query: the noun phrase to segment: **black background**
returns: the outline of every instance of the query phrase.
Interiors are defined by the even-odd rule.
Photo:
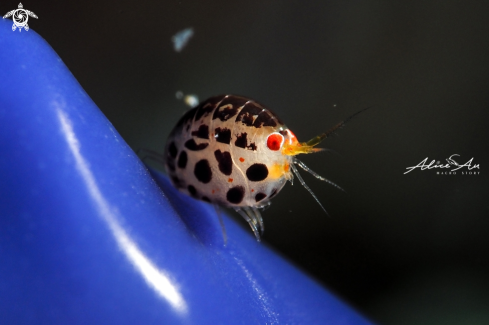
[[[326,216],[308,193],[298,184],[286,187],[264,214],[266,229],[264,241],[372,319],[385,324],[489,324],[489,210],[486,167],[487,159],[489,92],[489,2],[479,1],[236,1],[35,1],[23,2],[24,8],[35,12],[40,19],[29,18],[29,26],[47,40],[98,106],[133,149],[146,148],[162,152],[167,135],[187,107],[175,98],[175,92],[195,93],[202,99],[218,94],[233,93],[256,99],[276,112],[302,141],[312,138],[363,107],[373,106],[341,130],[339,136],[325,141],[324,146],[334,151],[301,157],[311,168],[346,189],[346,194],[305,174],[304,178],[332,216]],[[473,157],[473,163],[480,164],[479,175],[437,175],[435,170],[403,173],[426,157],[444,162],[451,154],[460,154],[456,161],[464,163]],[[180,54],[172,49],[171,35],[187,27],[194,27],[195,35]],[[2,1],[0,8],[2,14],[18,7],[16,1]]]

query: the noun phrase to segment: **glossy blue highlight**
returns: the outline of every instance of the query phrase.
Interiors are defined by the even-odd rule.
[[[243,229],[229,218],[224,217],[229,242],[224,247],[220,224],[212,206],[180,194],[171,186],[166,177],[156,172],[150,173],[89,97],[50,46],[33,31],[12,33],[10,20],[0,20],[0,308],[1,322],[7,324],[324,324],[369,324],[366,320],[265,246],[256,242],[250,229]]]

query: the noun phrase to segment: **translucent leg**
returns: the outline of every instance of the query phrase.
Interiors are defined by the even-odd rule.
[[[317,202],[326,214],[329,216],[328,212],[326,210],[320,202],[316,196],[311,189],[310,189],[302,178],[294,164],[290,165],[290,166],[292,170],[297,177],[299,181],[313,197]]]
[[[253,231],[258,242],[262,241],[261,240],[260,235],[257,227],[258,221],[254,219],[256,218],[255,215],[250,208],[244,207],[246,208],[235,208],[235,211],[239,213],[249,224]],[[251,212],[251,215],[249,215],[249,212]]]
[[[294,163],[298,165],[303,169],[311,174],[315,177],[343,191],[344,192],[346,191],[333,182],[321,176],[312,170],[301,161],[296,158],[294,160]]]
[[[258,221],[258,223],[260,226],[260,232],[262,236],[264,233],[264,223],[261,215],[259,211],[256,207],[250,207],[251,213],[253,213],[255,217],[254,220]]]
[[[257,208],[262,210],[263,211],[267,210],[271,205],[271,202],[269,201],[265,203],[260,204],[262,205],[257,206]]]
[[[143,163],[144,163],[146,159],[150,159],[159,163],[163,165],[165,165],[165,161],[163,155],[163,154],[157,152],[152,150],[140,148],[136,151],[136,155],[138,155]]]
[[[218,205],[217,204],[213,204],[214,208],[218,216],[221,227],[223,237],[224,245],[225,247],[227,244],[227,234],[224,222],[222,216],[221,211]]]

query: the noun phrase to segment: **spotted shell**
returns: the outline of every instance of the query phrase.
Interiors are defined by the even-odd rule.
[[[179,190],[204,201],[233,208],[248,222],[259,242],[264,230],[264,224],[259,209],[270,204],[270,200],[281,190],[287,181],[293,181],[294,175],[320,206],[327,213],[320,201],[304,181],[295,166],[296,165],[320,180],[341,189],[338,185],[314,172],[295,156],[325,150],[314,147],[341,128],[354,117],[369,108],[361,110],[322,133],[306,142],[298,142],[297,138],[281,121],[274,113],[260,104],[248,98],[232,95],[222,95],[208,99],[186,113],[177,124],[169,136],[164,153],[165,167],[173,183]]]
[[[294,136],[274,113],[260,104],[247,98],[231,95],[223,95],[210,98],[186,113],[179,121],[169,136],[164,155],[166,169],[175,187],[195,198],[227,207],[261,207],[266,205],[283,187],[292,176],[289,170],[292,157],[283,154],[280,149],[284,142],[296,141]]]

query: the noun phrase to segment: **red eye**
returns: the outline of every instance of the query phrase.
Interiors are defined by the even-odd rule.
[[[270,150],[275,151],[281,150],[280,149],[284,141],[284,137],[281,134],[277,133],[273,133],[268,137],[267,142],[267,146]]]

